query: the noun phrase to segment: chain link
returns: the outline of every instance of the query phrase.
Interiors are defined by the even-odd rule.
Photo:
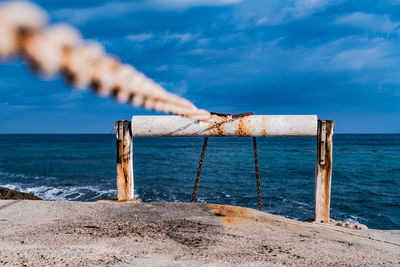
[[[259,204],[258,205],[258,206],[261,212],[263,207],[262,201],[261,192],[261,187],[259,170],[258,157],[257,146],[256,137],[253,137],[253,146],[254,152],[255,166],[257,182],[257,191]],[[205,154],[208,140],[208,137],[205,137],[204,140],[203,147],[200,160],[193,192],[191,202],[195,202],[198,187],[202,168],[204,161]],[[211,112],[211,114],[215,115],[229,117],[227,116],[232,116],[232,118],[236,118],[248,116],[253,114],[251,112],[247,113],[240,114],[234,115],[219,113]]]
[[[103,46],[96,42],[88,42],[83,39],[80,32],[72,26],[62,23],[51,25],[47,25],[48,14],[38,6],[24,1],[7,1],[0,3],[0,60],[20,55],[31,63],[33,69],[45,77],[51,77],[59,73],[66,78],[75,87],[82,89],[89,88],[99,96],[112,96],[121,103],[127,103],[160,112],[175,114],[196,120],[208,121],[212,118],[209,112],[198,108],[190,101],[168,91],[129,64],[124,64],[115,57],[106,53]]]
[[[205,137],[204,140],[201,156],[197,173],[194,189],[192,196],[192,198],[191,202],[195,202],[196,194],[197,196],[197,191],[199,183],[202,166],[204,162],[204,159],[207,145],[208,139],[208,137]]]
[[[261,212],[263,207],[262,201],[261,192],[260,176],[259,171],[258,157],[257,146],[256,137],[253,137],[253,146],[254,152],[255,166],[257,182],[257,191],[259,203],[258,206],[260,210]]]

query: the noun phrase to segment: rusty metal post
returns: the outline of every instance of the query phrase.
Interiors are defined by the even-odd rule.
[[[314,219],[317,222],[328,222],[330,214],[330,198],[331,190],[332,168],[333,135],[335,124],[333,121],[318,120],[317,139],[317,153],[316,157],[315,180],[315,196]]]
[[[117,193],[118,201],[124,201],[134,199],[134,187],[133,164],[133,159],[132,155],[133,147],[131,127],[131,122],[124,120],[122,121],[117,121],[115,127],[116,136],[117,164]]]

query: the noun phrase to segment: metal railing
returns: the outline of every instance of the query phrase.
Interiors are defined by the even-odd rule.
[[[128,201],[134,198],[134,183],[132,149],[133,151],[132,137],[267,137],[271,136],[294,137],[316,137],[315,197],[314,214],[315,221],[320,222],[328,222],[329,220],[331,182],[332,174],[332,158],[333,136],[335,122],[318,119],[316,115],[251,115],[242,117],[235,118],[228,116],[226,120],[210,121],[206,122],[193,120],[177,116],[133,116],[131,121],[117,121],[116,125],[117,141],[117,175],[118,201]]]

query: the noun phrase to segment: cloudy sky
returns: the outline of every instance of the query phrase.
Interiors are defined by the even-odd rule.
[[[218,112],[231,113],[252,112],[256,114],[316,114],[321,118],[337,121],[337,133],[400,133],[400,0],[363,1],[325,0],[291,0],[287,1],[269,0],[153,0],[121,1],[81,0],[43,0],[36,2],[49,12],[52,22],[68,22],[80,29],[86,39],[97,40],[105,46],[108,52],[118,56],[123,61],[132,64],[169,90],[189,99],[202,108]],[[89,92],[70,91],[61,78],[43,82],[32,75],[22,62],[0,64],[0,133],[110,133],[116,120],[129,118],[135,114],[154,114],[147,111],[115,103],[110,99],[97,98]]]

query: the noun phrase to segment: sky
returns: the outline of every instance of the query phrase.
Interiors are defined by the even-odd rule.
[[[65,22],[76,26],[86,39],[98,41],[111,53],[126,63],[130,63],[170,91],[189,99],[201,108],[216,112],[227,113],[251,112],[264,115],[285,114],[317,114],[319,118],[336,121],[336,133],[400,133],[400,0],[363,1],[325,0],[158,0],[118,1],[86,0],[42,0],[36,2],[49,12],[52,23]],[[0,133],[112,133],[115,120],[130,119],[132,115],[157,114],[153,112],[117,103],[109,98],[98,98],[89,91],[72,91],[61,77],[44,81],[33,75],[23,61],[0,62]]]

